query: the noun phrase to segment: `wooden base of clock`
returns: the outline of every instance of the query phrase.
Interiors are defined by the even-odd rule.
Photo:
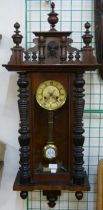
[[[66,182],[64,183],[62,182],[57,184],[52,182],[53,183],[45,183],[45,182],[41,184],[42,183],[38,183],[32,182],[27,185],[21,185],[20,182],[20,175],[18,171],[18,173],[14,183],[13,189],[17,191],[21,191],[20,195],[22,199],[26,199],[28,196],[28,191],[39,190],[43,190],[43,195],[47,197],[49,207],[53,208],[56,204],[56,202],[58,198],[58,196],[61,196],[61,190],[63,190],[76,191],[75,195],[78,200],[81,200],[83,196],[83,192],[91,190],[90,189],[90,185],[88,179],[88,177],[86,173],[84,175],[84,183],[83,181],[82,185],[77,185],[73,183],[73,181],[69,182],[71,183]]]
[[[31,182],[27,184],[24,184],[24,185],[20,183],[20,176],[19,171],[18,173],[15,180],[14,184],[13,189],[17,191],[25,191],[40,190],[45,190],[50,191],[61,190],[59,191],[63,190],[76,191],[89,191],[90,189],[90,185],[88,179],[88,177],[86,173],[84,175],[84,181],[81,185],[77,185],[73,183],[73,180],[69,182],[62,182],[57,184],[54,182],[49,183],[45,183],[45,182],[41,184],[41,182]]]

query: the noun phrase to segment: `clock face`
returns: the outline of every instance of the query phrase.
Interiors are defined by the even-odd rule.
[[[36,94],[36,99],[39,105],[45,109],[50,110],[55,110],[61,107],[62,107],[66,100],[67,96],[67,95],[66,91],[64,87],[60,82],[53,80],[49,80],[47,81],[46,81],[40,84],[37,89]]]
[[[44,156],[44,157],[48,159],[52,159],[56,158],[57,154],[57,147],[56,146],[52,144],[49,144],[45,146],[43,150]]]

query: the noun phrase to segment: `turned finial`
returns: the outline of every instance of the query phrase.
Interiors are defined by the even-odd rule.
[[[85,48],[90,48],[90,46],[89,46],[92,41],[93,35],[92,37],[92,33],[91,35],[89,30],[91,26],[89,22],[86,22],[85,24],[85,28],[86,30],[84,35],[82,36],[83,40],[83,41],[85,44],[86,45]]]
[[[51,12],[48,14],[49,18],[48,16],[48,21],[51,26],[51,27],[50,31],[56,31],[55,26],[55,25],[58,21],[58,16],[57,18],[58,14],[54,11],[55,5],[55,4],[53,1],[51,4]]]
[[[79,191],[78,190],[75,194],[76,197],[78,201],[82,200],[83,196],[83,192]]]
[[[15,31],[14,30],[15,34],[11,37],[13,38],[13,42],[17,45],[16,46],[14,46],[18,48],[19,46],[19,44],[21,44],[23,36],[20,34],[19,35],[20,32],[19,30],[20,26],[20,25],[17,21],[14,25]]]
[[[20,26],[20,25],[17,21],[14,25],[14,27],[16,30],[16,32],[19,32],[18,28],[19,30]]]
[[[51,3],[52,13],[54,12],[55,4],[54,2]]]

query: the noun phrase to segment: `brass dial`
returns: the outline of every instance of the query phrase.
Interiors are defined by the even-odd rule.
[[[63,106],[66,100],[67,96],[66,90],[65,89],[63,85],[59,82],[54,80],[48,80],[44,82],[39,85],[36,92],[36,99],[38,104],[43,108],[49,110],[55,110]]]

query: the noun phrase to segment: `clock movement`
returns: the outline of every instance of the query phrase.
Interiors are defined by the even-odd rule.
[[[83,75],[85,71],[94,71],[98,66],[96,59],[93,53],[93,49],[91,46],[92,36],[90,32],[90,25],[87,21],[85,25],[85,32],[83,36],[84,47],[80,50],[71,46],[73,41],[70,37],[72,32],[68,31],[60,32],[56,30],[55,26],[58,21],[58,14],[54,11],[55,5],[52,1],[51,6],[51,11],[48,15],[48,21],[50,25],[50,30],[47,32],[33,32],[35,36],[34,39],[34,47],[27,49],[23,49],[20,45],[23,38],[19,30],[20,25],[15,22],[15,33],[12,37],[15,45],[12,49],[12,54],[10,60],[7,65],[2,65],[9,71],[14,71],[18,73],[19,77],[17,82],[19,89],[18,100],[18,104],[20,116],[20,121],[19,136],[18,138],[20,146],[20,166],[14,185],[14,190],[21,191],[21,197],[26,198],[28,194],[27,192],[33,190],[43,190],[43,194],[46,195],[49,202],[49,207],[54,207],[57,196],[61,194],[61,190],[65,190],[76,191],[76,197],[81,200],[82,196],[82,192],[90,190],[90,188],[87,174],[84,167],[83,151],[84,151],[83,145],[85,138],[83,134],[84,133],[83,122],[83,113],[85,101],[84,98],[84,88],[85,82]]]

